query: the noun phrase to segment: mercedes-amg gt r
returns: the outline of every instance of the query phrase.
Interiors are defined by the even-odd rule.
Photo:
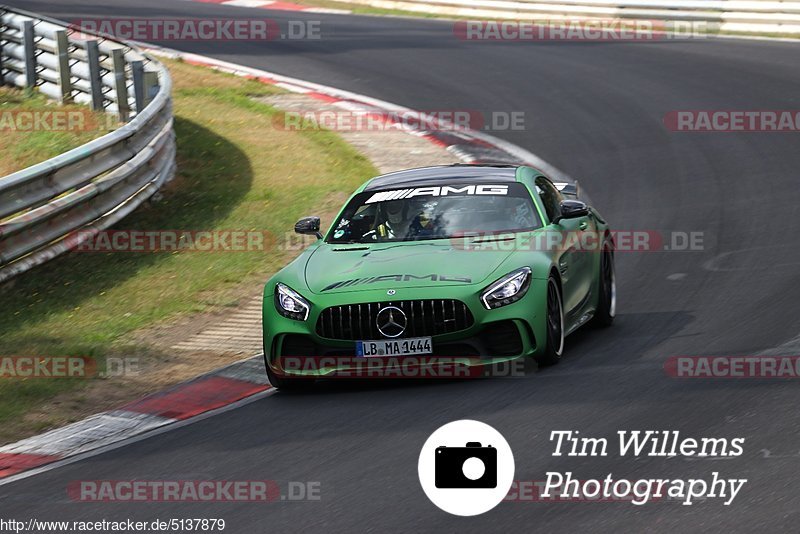
[[[267,374],[274,387],[285,388],[312,382],[315,378],[346,375],[365,361],[373,369],[389,359],[426,367],[454,357],[468,365],[485,365],[529,356],[544,365],[557,363],[563,355],[566,336],[588,322],[609,326],[615,317],[616,297],[613,239],[608,225],[596,211],[581,200],[576,184],[556,184],[533,167],[501,165],[451,165],[407,170],[379,176],[366,182],[348,200],[324,236],[320,232],[320,218],[306,217],[295,224],[295,232],[317,236],[317,240],[265,284],[263,306],[263,343]]]

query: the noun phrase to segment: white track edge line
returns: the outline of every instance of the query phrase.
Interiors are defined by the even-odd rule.
[[[235,402],[190,418],[161,426],[145,432],[105,446],[61,459],[5,478],[0,479],[0,487],[4,485],[49,471],[89,458],[136,443],[155,436],[190,425],[197,422],[234,410],[269,396],[277,392],[276,388],[269,386],[267,390],[256,393]]]

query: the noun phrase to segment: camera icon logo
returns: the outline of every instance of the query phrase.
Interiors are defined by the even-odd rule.
[[[473,516],[491,510],[506,497],[513,482],[514,474],[514,463],[513,454],[506,440],[497,430],[482,422],[471,420],[460,420],[446,424],[435,431],[424,444],[419,457],[418,470],[421,486],[430,500],[441,509],[452,514],[462,516]]]
[[[440,488],[495,488],[497,484],[497,450],[490,446],[482,447],[480,442],[468,442],[465,447],[453,447],[439,446],[435,452],[435,487]]]

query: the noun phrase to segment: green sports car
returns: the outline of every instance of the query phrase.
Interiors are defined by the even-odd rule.
[[[323,237],[319,217],[306,217],[295,224],[295,232],[317,236],[317,240],[265,284],[263,304],[263,342],[268,380],[278,389],[306,385],[321,377],[348,376],[368,361],[370,371],[401,361],[406,369],[440,365],[450,359],[465,365],[486,365],[530,356],[542,365],[558,363],[564,351],[564,337],[588,322],[610,326],[615,316],[616,296],[613,237],[608,225],[595,210],[579,199],[577,184],[554,183],[533,167],[504,165],[453,165],[412,169],[379,176],[366,182],[352,195]]]

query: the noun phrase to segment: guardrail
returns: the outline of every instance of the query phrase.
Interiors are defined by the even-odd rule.
[[[168,71],[162,64],[132,46],[99,36],[87,35],[55,21],[22,11],[0,6],[0,83],[35,89],[60,102],[87,103],[95,110],[115,114],[121,124],[115,130],[84,145],[41,163],[0,178],[0,283],[75,247],[101,230],[117,222],[155,193],[175,172],[175,143],[170,93],[171,81]]]
[[[701,21],[709,24],[711,29],[722,32],[739,33],[783,34],[794,35],[800,34],[800,1],[750,0],[519,0],[336,0],[344,2],[361,4],[381,8],[421,12],[431,14],[480,18],[553,20],[564,19],[646,19],[660,21]]]

